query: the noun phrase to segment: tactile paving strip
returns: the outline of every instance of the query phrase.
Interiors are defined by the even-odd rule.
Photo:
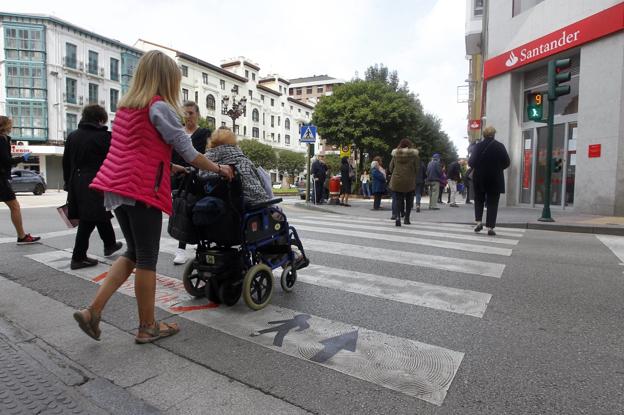
[[[67,388],[43,368],[37,364],[25,353],[16,349],[0,337],[0,414],[4,415],[15,414],[23,415],[28,414],[88,414],[74,398],[68,392]]]

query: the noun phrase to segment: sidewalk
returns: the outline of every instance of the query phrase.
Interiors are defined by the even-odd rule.
[[[299,415],[307,412],[259,390],[250,387],[177,355],[155,344],[149,345],[134,345],[133,334],[103,322],[101,327],[106,334],[106,341],[94,342],[82,333],[72,317],[73,309],[67,305],[0,276],[0,414],[86,414],[90,415],[111,414],[119,415],[164,414],[267,414]]]
[[[507,207],[501,206],[498,211],[497,226],[555,231],[617,235],[624,236],[624,217],[606,216],[583,214],[557,208],[551,208],[551,215],[556,222],[550,223],[537,221],[542,212],[542,208],[518,207]],[[461,201],[458,208],[452,208],[447,204],[437,205],[441,209],[437,211],[428,211],[428,197],[423,197],[421,204],[421,213],[412,212],[412,220],[427,221],[435,223],[449,223],[474,224],[474,204],[466,205]],[[383,199],[381,212],[372,210],[372,199],[362,199],[358,198],[349,200],[351,207],[338,206],[325,204],[321,205],[310,205],[303,202],[294,204],[297,207],[327,213],[372,217],[383,219],[389,219],[391,214],[391,199]]]
[[[22,209],[52,207],[58,207],[66,203],[67,197],[67,193],[64,191],[59,191],[55,189],[47,190],[44,194],[37,196],[30,193],[17,193],[16,196]],[[0,210],[8,210],[8,207],[4,203],[0,203]]]

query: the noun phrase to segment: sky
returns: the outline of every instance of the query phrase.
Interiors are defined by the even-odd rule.
[[[464,44],[465,0],[323,0],[308,1],[294,0],[134,0],[95,2],[55,0],[22,0],[18,2],[4,2],[2,11],[46,14],[54,16],[107,37],[132,45],[140,38],[176,49],[217,65],[225,59],[241,56],[259,64],[262,75],[276,73],[286,79],[323,74],[350,81],[357,73],[362,77],[367,67],[380,63],[398,72],[400,79],[408,82],[410,90],[418,95],[426,111],[442,118],[442,127],[456,145],[460,156],[465,155],[467,146],[466,124],[467,105],[457,103],[457,86],[464,84],[468,71]]]

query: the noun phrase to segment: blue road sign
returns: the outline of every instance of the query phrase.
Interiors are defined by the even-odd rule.
[[[313,125],[305,125],[301,127],[300,132],[300,142],[305,143],[315,143],[316,139],[317,131],[317,127]]]

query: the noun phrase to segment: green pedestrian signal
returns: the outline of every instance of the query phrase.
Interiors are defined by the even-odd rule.
[[[570,57],[565,59],[560,59],[549,62],[548,69],[548,91],[549,99],[555,100],[557,97],[569,94],[570,92],[570,85],[561,85],[571,80],[571,72],[563,72],[563,70],[568,69],[571,65],[571,61]]]
[[[563,167],[563,162],[562,158],[553,158],[552,161],[552,171],[556,173],[558,173],[562,171]]]
[[[540,93],[529,93],[527,96],[527,115],[529,120],[534,121],[542,121],[544,113],[544,96]]]

